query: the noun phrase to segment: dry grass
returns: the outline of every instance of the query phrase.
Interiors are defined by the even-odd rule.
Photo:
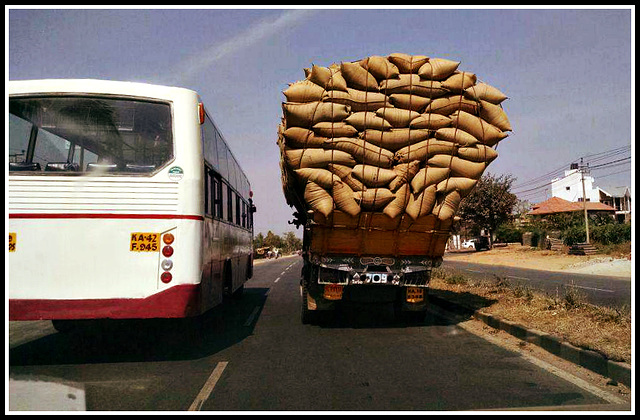
[[[461,274],[438,269],[434,271],[431,286],[435,293],[439,290],[454,293],[447,295],[458,302],[520,324],[528,328],[532,328],[555,335],[576,346],[599,352],[611,360],[631,362],[631,314],[628,308],[619,309],[597,306],[586,303],[583,295],[575,288],[553,295],[532,289],[526,286],[513,285],[504,279],[498,278],[480,281],[469,279]],[[493,303],[481,308],[477,306],[478,296]]]

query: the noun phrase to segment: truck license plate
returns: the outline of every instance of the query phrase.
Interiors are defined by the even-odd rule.
[[[386,283],[387,281],[387,274],[385,273],[366,273],[366,282],[369,283]]]
[[[137,232],[131,234],[130,251],[135,252],[156,252],[160,250],[160,233],[143,233]]]

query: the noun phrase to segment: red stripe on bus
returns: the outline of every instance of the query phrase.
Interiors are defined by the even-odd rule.
[[[9,299],[9,320],[13,321],[26,320],[75,319],[101,319],[105,318],[120,319],[165,318],[180,318],[198,315],[200,311],[200,285],[178,285],[159,293],[146,298],[138,299],[133,298],[101,299],[63,299],[59,300],[47,299]]]
[[[197,215],[181,215],[159,214],[113,214],[91,213],[15,213],[13,214],[9,214],[9,219],[183,219],[204,221],[204,217]]]

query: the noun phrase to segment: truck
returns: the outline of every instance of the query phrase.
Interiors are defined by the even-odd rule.
[[[451,226],[451,221],[441,221],[431,214],[414,222],[404,217],[401,222],[390,219],[383,213],[362,213],[360,217],[353,217],[336,210],[329,219],[316,212],[308,211],[303,218],[298,218],[293,222],[303,225],[303,265],[300,286],[302,323],[306,324],[318,322],[327,312],[334,311],[341,305],[353,302],[369,304],[392,303],[396,317],[416,323],[424,319],[428,308],[428,290],[432,269],[440,266]]]
[[[428,292],[432,271],[440,265],[460,201],[472,191],[485,169],[498,156],[494,146],[508,136],[511,126],[500,103],[508,97],[496,88],[478,80],[475,74],[457,69],[460,61],[394,52],[387,56],[372,56],[356,61],[335,63],[327,67],[315,65],[305,71],[305,79],[290,84],[284,91],[283,114],[278,129],[283,192],[289,206],[295,208],[293,224],[303,228],[303,266],[300,285],[302,323],[314,323],[322,314],[351,302],[392,304],[398,317],[419,321],[424,319],[428,306]]]

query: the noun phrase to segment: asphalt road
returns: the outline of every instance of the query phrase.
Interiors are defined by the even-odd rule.
[[[9,381],[10,402],[20,401],[22,408],[45,404],[50,411],[73,406],[88,410],[217,411],[454,411],[512,409],[539,409],[543,407],[606,407],[611,401],[511,351],[458,326],[456,321],[433,313],[421,324],[408,324],[394,319],[392,309],[387,307],[345,308],[339,317],[317,325],[303,325],[300,321],[299,279],[302,260],[298,257],[276,259],[255,266],[254,279],[248,281],[243,299],[229,301],[202,317],[200,324],[177,321],[121,321],[94,325],[87,330],[66,334],[57,334],[48,321],[14,322],[9,323]],[[37,390],[35,386],[42,383],[59,386],[54,390]]]
[[[453,269],[471,278],[486,279],[494,279],[498,277],[505,279],[514,284],[527,285],[535,289],[562,296],[566,289],[573,288],[589,302],[598,305],[620,308],[624,306],[631,307],[631,279],[620,277],[580,274],[528,269],[498,265],[478,264],[452,260],[443,260],[442,268]]]

